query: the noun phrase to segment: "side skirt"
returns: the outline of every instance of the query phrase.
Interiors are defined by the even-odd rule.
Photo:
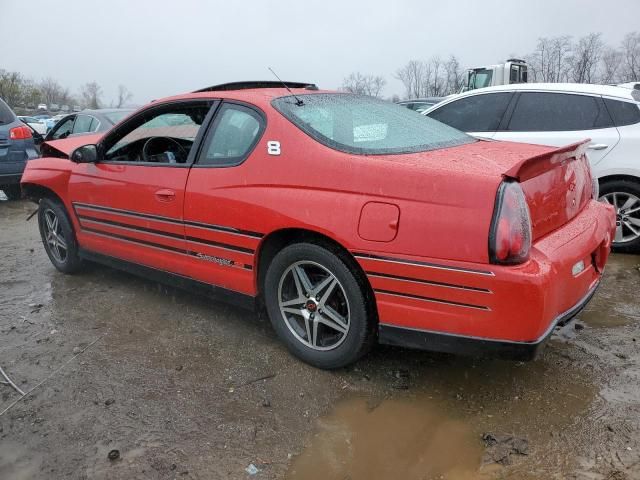
[[[160,283],[206,296],[214,300],[230,304],[253,311],[256,311],[256,298],[252,296],[230,290],[214,285],[206,283],[181,275],[127,261],[81,248],[78,253],[82,259],[94,262]]]

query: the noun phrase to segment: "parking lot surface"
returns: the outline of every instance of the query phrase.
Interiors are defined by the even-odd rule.
[[[528,363],[476,359],[381,347],[350,368],[328,373],[308,366],[291,357],[277,340],[266,318],[104,267],[90,265],[80,274],[65,277],[52,267],[41,245],[36,219],[25,221],[36,205],[25,201],[0,203],[0,247],[3,259],[0,283],[0,366],[27,396],[11,407],[20,395],[9,385],[0,386],[0,417],[0,477],[4,479],[59,478],[116,479],[159,478],[420,479],[568,478],[591,479],[640,479],[640,256],[612,255],[601,288],[577,321],[558,332],[538,360]]]

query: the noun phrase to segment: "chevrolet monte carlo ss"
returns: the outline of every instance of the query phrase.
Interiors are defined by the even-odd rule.
[[[561,148],[477,140],[457,130],[397,105],[364,96],[324,91],[308,84],[263,82],[239,82],[152,102],[101,135],[45,142],[42,158],[30,161],[21,180],[24,193],[39,204],[39,225],[44,247],[55,268],[68,274],[77,271],[84,260],[95,261],[255,308],[265,306],[276,333],[296,356],[320,368],[337,368],[355,361],[376,342],[440,351],[531,359],[556,326],[567,322],[589,301],[600,281],[615,229],[615,215],[611,206],[598,203],[583,143]]]

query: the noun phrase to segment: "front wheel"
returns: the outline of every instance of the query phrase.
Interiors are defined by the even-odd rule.
[[[78,246],[72,226],[64,207],[60,202],[47,198],[42,198],[39,204],[38,215],[38,221],[41,238],[47,254],[55,268],[64,273],[73,273],[81,268],[81,261],[78,254]]]
[[[374,321],[369,317],[365,294],[356,277],[340,258],[330,251],[320,246],[307,243],[301,243],[286,247],[276,255],[267,270],[264,289],[265,302],[271,322],[279,337],[294,355],[313,366],[326,369],[340,368],[354,362],[368,351],[374,340]]]
[[[600,200],[613,206],[616,211],[616,231],[612,247],[616,252],[635,253],[640,252],[640,183],[630,180],[614,180],[603,184],[600,189]]]

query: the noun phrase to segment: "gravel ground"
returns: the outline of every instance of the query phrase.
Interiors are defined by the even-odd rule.
[[[135,479],[140,478],[229,479],[369,479],[388,478],[417,479],[639,479],[640,475],[640,256],[613,255],[601,288],[577,322],[557,333],[540,359],[527,363],[481,360],[380,347],[353,367],[335,372],[319,371],[292,358],[277,340],[268,323],[259,316],[104,267],[90,266],[82,273],[67,277],[54,270],[42,248],[35,220],[24,221],[36,206],[26,202],[0,202],[0,246],[3,256],[0,291],[0,366],[23,391],[35,389],[0,417],[0,479]],[[21,397],[12,387],[0,384],[0,412]],[[252,475],[246,471],[251,464],[258,470]],[[118,458],[108,459],[115,449]]]

